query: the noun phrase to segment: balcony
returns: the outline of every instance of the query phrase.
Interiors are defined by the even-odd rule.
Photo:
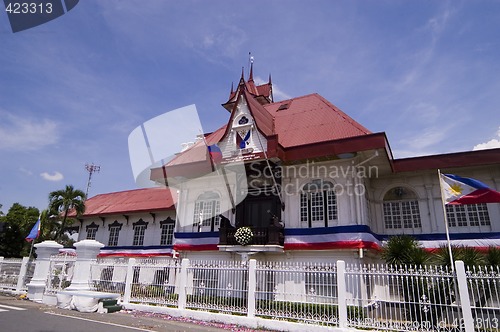
[[[284,244],[284,227],[272,224],[267,227],[251,227],[253,234],[252,240],[247,246],[283,246]],[[220,227],[219,232],[219,245],[222,246],[241,246],[236,240],[234,236],[237,229],[233,227]]]

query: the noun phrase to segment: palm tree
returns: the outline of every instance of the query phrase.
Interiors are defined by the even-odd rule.
[[[452,246],[451,248],[454,262],[455,261],[459,260],[463,261],[465,266],[468,267],[484,265],[485,261],[484,255],[473,247],[457,246]],[[435,263],[444,267],[451,267],[450,261],[449,250],[447,246],[441,246],[433,258]]]
[[[70,210],[75,210],[77,217],[84,213],[85,209],[85,194],[83,191],[76,189],[71,185],[66,185],[65,190],[60,190],[54,191],[49,194],[49,209],[57,212],[64,215],[59,230],[55,233],[54,240],[60,238],[68,224],[72,223],[73,219],[68,219],[68,214]]]
[[[382,249],[382,257],[389,265],[406,265],[413,266],[411,265],[420,266],[425,265],[429,259],[429,254],[420,245],[416,238],[406,235],[399,235],[390,237]]]

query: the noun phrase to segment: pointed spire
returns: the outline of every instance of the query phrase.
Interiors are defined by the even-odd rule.
[[[244,72],[244,67],[242,67],[241,77],[239,82],[238,84],[239,86],[244,85],[245,85]]]
[[[231,89],[230,94],[231,96],[234,92],[234,82],[231,83]]]
[[[248,81],[250,82],[251,80],[253,83],[253,57],[251,57],[250,60],[250,70],[249,77]]]
[[[272,84],[271,75],[270,73],[269,75],[269,79],[268,84],[271,85]]]

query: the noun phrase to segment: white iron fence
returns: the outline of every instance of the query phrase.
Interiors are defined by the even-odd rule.
[[[121,294],[123,297],[125,289],[125,282],[127,274],[128,259],[100,258],[91,263],[91,276],[90,285],[93,290],[97,291]]]
[[[149,304],[169,306],[177,306],[178,294],[176,291],[176,284],[177,276],[180,270],[180,266],[178,262],[170,259],[154,258],[131,260],[132,274],[131,286],[129,291],[130,295],[129,301]]]
[[[76,255],[65,253],[50,256],[49,274],[48,275],[45,290],[45,294],[56,294],[60,290],[67,288],[71,283],[73,277],[74,267],[76,259]]]
[[[337,306],[338,302],[337,289],[337,270],[335,265],[331,263],[318,263],[298,262],[294,263],[282,262],[258,262],[256,268],[256,279],[255,304],[256,316],[274,319],[318,324],[332,326],[338,326],[338,319]]]
[[[0,257],[0,289],[5,291],[9,291],[17,293],[26,292],[27,288],[26,286],[32,278],[34,270],[34,262],[29,260],[27,257],[21,259],[15,258],[6,258]]]
[[[457,262],[457,272],[452,272],[445,268],[432,266],[421,267],[377,265],[347,265],[340,260],[336,264],[330,263],[255,261],[193,261],[164,258],[132,259],[100,259],[92,264],[92,284],[95,290],[121,293],[124,304],[131,303],[228,314],[333,327],[345,327],[391,331],[474,331],[498,331],[500,315],[500,267],[483,267],[466,270],[461,262]]]
[[[179,287],[185,287],[186,299],[186,308],[236,314],[246,314],[247,309],[248,269],[247,264],[244,264],[240,261],[192,261],[188,267],[187,272],[189,283]]]

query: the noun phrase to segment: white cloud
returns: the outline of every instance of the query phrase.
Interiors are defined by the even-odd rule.
[[[290,99],[293,97],[291,96],[280,89],[279,88],[274,82],[272,85],[273,96],[275,101],[285,100]],[[255,81],[256,85],[261,85],[269,82],[267,81],[269,80],[264,80],[260,77],[256,76]]]
[[[489,149],[500,148],[500,139],[493,138],[487,142],[478,144],[473,147],[473,150],[480,150]],[[497,136],[500,138],[500,126],[497,132]]]
[[[23,167],[21,167],[20,166],[19,171],[29,176],[32,176],[33,174],[33,172]]]
[[[58,182],[56,181],[60,181],[65,177],[59,172],[56,171],[52,174],[45,172],[41,173],[40,175],[44,180]]]
[[[2,116],[3,120],[0,126],[0,150],[36,150],[45,146],[51,145],[57,142],[59,138],[58,126],[55,122],[45,119],[34,119],[21,117],[3,112],[0,112]]]

